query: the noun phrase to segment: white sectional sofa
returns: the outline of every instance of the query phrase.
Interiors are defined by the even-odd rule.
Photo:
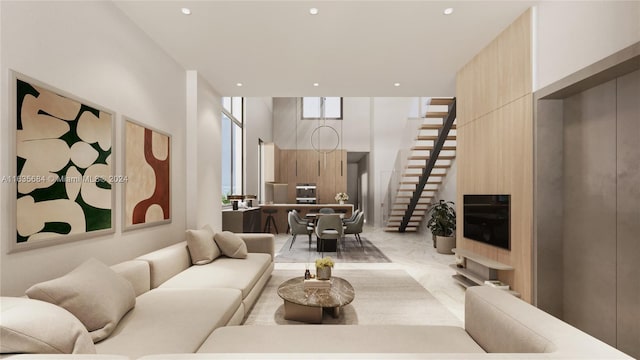
[[[248,255],[241,259],[222,256],[205,265],[192,265],[189,249],[185,241],[110,267],[113,271],[128,280],[135,293],[135,306],[122,317],[113,331],[107,338],[95,343],[96,354],[119,355],[133,360],[145,355],[164,353],[194,353],[215,329],[223,326],[240,324],[257,299],[273,270],[274,238],[273,234],[238,234],[246,245]],[[24,299],[3,299],[3,306],[13,313],[3,311],[0,321],[3,336],[14,336],[22,330],[8,329],[1,318],[15,318],[31,312],[33,308],[15,306],[13,300],[37,301]],[[69,347],[78,346],[79,340],[73,340]],[[60,350],[58,344],[53,344],[52,351]],[[46,325],[34,323],[34,327]],[[15,356],[4,354],[2,358]],[[60,358],[60,353],[51,358]],[[83,358],[75,354],[69,356]],[[28,358],[34,355],[21,355]],[[23,338],[31,336],[25,333]]]
[[[631,359],[625,354],[505,292],[487,287],[468,288],[465,299],[465,327],[382,325],[312,325],[238,326],[255,302],[273,270],[273,236],[269,234],[240,234],[250,251],[246,259],[219,258],[206,265],[191,266],[191,259],[185,243],[180,243],[111,267],[128,280],[137,294],[135,307],[126,313],[109,337],[95,344],[98,355],[63,354],[47,355],[34,354],[2,355],[3,358],[28,359],[118,359],[163,360],[210,359],[388,359],[525,359],[548,358],[579,359]]]

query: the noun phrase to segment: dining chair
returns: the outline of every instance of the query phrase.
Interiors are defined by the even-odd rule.
[[[296,239],[297,235],[302,234],[307,234],[309,238],[309,247],[311,247],[311,235],[313,231],[313,227],[309,226],[304,222],[298,222],[295,214],[293,210],[288,213],[288,222],[292,236],[292,240],[289,248],[290,251]]]
[[[364,212],[359,212],[356,216],[355,221],[351,222],[345,224],[344,229],[344,235],[350,234],[354,234],[356,240],[363,248],[363,244],[360,235],[363,230],[364,216]]]
[[[318,220],[315,228],[315,232],[317,237],[320,248],[321,253],[324,253],[325,243],[326,240],[336,240],[337,244],[343,235],[343,226],[341,218],[338,214],[325,214],[327,215],[320,216]]]

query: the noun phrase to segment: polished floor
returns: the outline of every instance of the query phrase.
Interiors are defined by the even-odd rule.
[[[341,269],[404,269],[414,278],[454,315],[463,322],[464,318],[464,289],[450,277],[455,273],[448,265],[454,263],[455,255],[438,254],[433,246],[430,234],[414,233],[397,233],[385,232],[380,228],[366,226],[361,236],[365,237],[378,247],[393,262],[389,263],[339,263],[335,265],[336,270]],[[290,270],[300,269],[303,274],[306,264],[286,263],[275,263],[275,269]],[[291,235],[286,234],[280,234],[276,236],[275,248],[278,253]]]

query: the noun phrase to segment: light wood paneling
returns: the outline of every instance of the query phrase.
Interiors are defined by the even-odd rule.
[[[510,284],[514,290],[520,292],[525,301],[532,302],[532,227],[533,205],[533,156],[531,40],[531,12],[529,9],[460,70],[457,77],[458,106],[457,155],[458,174],[457,179],[458,211],[462,215],[463,194],[511,194],[511,251],[463,238],[463,216],[458,217],[457,236],[457,247],[468,250],[512,266],[514,271],[501,271],[498,276],[502,281]]]
[[[317,195],[319,203],[335,203],[334,198],[337,192],[346,192],[347,186],[347,174],[346,169],[347,159],[345,150],[336,150],[326,155],[326,165],[324,155],[313,150],[280,150],[280,182],[289,184],[288,191],[288,199],[290,203],[295,203],[295,186],[299,183],[315,183],[317,187]]]
[[[457,77],[458,109],[458,127],[468,121],[472,121],[531,92],[532,88],[531,31],[531,10],[528,10],[516,20],[460,70]]]

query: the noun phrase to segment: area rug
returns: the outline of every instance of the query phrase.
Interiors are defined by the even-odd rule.
[[[324,252],[324,256],[330,256],[336,263],[388,263],[392,261],[379,249],[372,243],[364,237],[361,238],[362,242],[362,246],[351,235],[343,239],[339,244],[337,248],[337,252]],[[308,236],[298,235],[292,248],[289,249],[293,237],[291,236],[276,255],[275,262],[280,263],[309,263],[320,257],[321,253],[316,251],[316,240],[314,236],[310,248],[309,247]]]
[[[353,302],[343,308],[339,317],[334,319],[330,314],[324,313],[323,324],[350,324],[439,325],[462,326],[462,322],[404,270],[341,270],[337,266],[332,275],[341,277],[349,281],[355,289],[355,297]],[[258,300],[243,324],[260,325],[303,324],[299,322],[285,320],[283,301],[277,294],[277,289],[280,284],[293,277],[304,275],[304,269],[301,265],[300,271],[284,270],[275,270]]]

